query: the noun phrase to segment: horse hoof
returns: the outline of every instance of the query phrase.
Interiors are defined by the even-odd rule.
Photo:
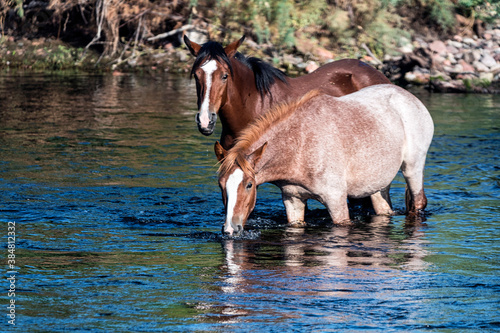
[[[297,220],[295,221],[289,222],[288,226],[294,228],[302,228],[306,227],[306,222],[301,220]]]

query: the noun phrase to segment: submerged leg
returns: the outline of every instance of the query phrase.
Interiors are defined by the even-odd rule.
[[[288,224],[293,227],[304,227],[306,224],[304,218],[307,200],[304,196],[300,195],[300,190],[296,186],[289,185],[281,187],[282,192],[282,196],[283,202],[285,206]]]
[[[406,213],[417,213],[423,210],[424,210],[427,205],[427,199],[424,190],[423,186],[420,191],[414,191],[411,187],[407,185],[405,190],[406,208]]]
[[[347,203],[347,195],[340,195],[338,196],[334,196],[322,197],[323,202],[327,208],[332,219],[335,224],[349,224],[351,223],[349,215],[349,211]]]
[[[405,199],[406,197],[406,213],[417,213],[422,210],[427,206],[427,199],[424,190],[423,183],[424,169],[425,159],[422,161],[410,164],[411,163],[403,162],[402,168],[402,172],[406,182]]]
[[[389,186],[374,194],[370,197],[376,214],[379,215],[394,215],[394,213],[392,209],[392,205],[389,193],[390,188],[390,184]]]

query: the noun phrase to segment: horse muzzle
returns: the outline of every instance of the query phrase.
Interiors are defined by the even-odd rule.
[[[198,127],[199,131],[204,135],[208,136],[212,134],[215,128],[215,126],[217,119],[217,114],[215,113],[211,113],[210,116],[209,122],[207,126],[202,125],[200,118],[200,113],[196,113],[196,120]]]
[[[222,229],[222,233],[226,236],[232,237],[239,236],[243,231],[243,227],[241,224],[237,224],[229,223],[226,222],[223,226]]]

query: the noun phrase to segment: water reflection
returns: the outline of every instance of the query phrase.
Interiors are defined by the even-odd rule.
[[[499,230],[499,96],[435,95],[420,96],[431,111],[436,123],[436,136],[429,153],[426,175],[429,203],[427,221],[405,220],[405,216],[363,218],[352,228],[332,227],[325,209],[310,212],[311,226],[304,229],[288,229],[279,191],[263,185],[246,239],[222,240],[220,230],[224,212],[217,183],[213,143],[217,136],[200,136],[193,119],[196,112],[196,89],[190,79],[166,76],[0,76],[0,221],[15,221],[19,227],[16,248],[20,266],[19,329],[25,331],[89,330],[94,331],[253,331],[343,331],[399,331],[497,329],[500,320],[493,304],[498,304]],[[394,207],[404,208],[404,180],[399,177],[392,188]]]
[[[223,240],[226,263],[224,269],[226,273],[225,284],[222,288],[225,293],[244,292],[248,288],[261,284],[262,280],[252,281],[250,271],[264,268],[272,271],[276,280],[285,279],[287,275],[304,274],[304,276],[317,276],[317,286],[310,293],[316,295],[318,290],[338,290],[339,286],[329,285],[334,277],[325,275],[325,267],[337,274],[357,268],[375,270],[400,269],[423,270],[429,266],[424,259],[428,252],[426,252],[422,219],[408,217],[401,228],[393,221],[394,217],[375,216],[353,227],[344,227],[338,226],[323,228],[288,228],[263,232],[260,240]]]
[[[169,177],[183,173],[192,176],[186,170],[192,166],[200,170],[213,168],[215,161],[206,145],[214,142],[200,140],[193,119],[195,111],[195,90],[191,80],[172,77],[142,77],[130,75],[112,76],[76,76],[69,79],[33,75],[24,77],[0,76],[0,110],[1,128],[0,132],[1,152],[4,160],[3,177],[10,178],[42,179],[49,183],[78,183],[77,177],[98,185],[121,185],[125,184],[170,186],[178,177]],[[198,183],[203,182],[211,171],[197,177]]]

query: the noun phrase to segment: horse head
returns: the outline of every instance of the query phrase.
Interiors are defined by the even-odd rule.
[[[219,183],[226,212],[225,222],[222,231],[225,234],[231,236],[240,234],[243,230],[245,224],[256,203],[257,185],[253,169],[255,165],[260,159],[268,143],[266,143],[249,155],[244,157],[244,161],[238,162],[238,160],[231,151],[227,151],[216,141],[214,149],[218,160],[222,162],[219,172]]]
[[[244,36],[240,39],[228,45],[224,48],[219,43],[210,41],[202,45],[192,42],[185,34],[184,39],[185,43],[192,55],[196,57],[191,73],[194,77],[196,82],[197,92],[198,112],[196,116],[199,131],[205,135],[211,135],[214,130],[217,118],[217,114],[222,106],[227,102],[227,91],[228,83],[232,80],[233,72],[230,60],[236,53],[238,48],[244,40]]]

